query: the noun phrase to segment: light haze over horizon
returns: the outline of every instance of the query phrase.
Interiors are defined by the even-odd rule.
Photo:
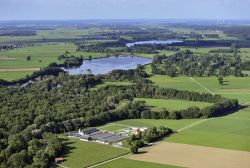
[[[96,19],[234,19],[239,20],[250,19],[250,0],[0,0],[0,20],[73,20]]]

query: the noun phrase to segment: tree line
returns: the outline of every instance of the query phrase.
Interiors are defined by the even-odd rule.
[[[195,54],[189,50],[181,51],[171,56],[161,55],[155,55],[151,65],[153,74],[164,75],[168,75],[174,77],[179,75],[196,76],[227,76],[232,75],[241,77],[245,75],[242,72],[242,66],[245,63],[241,59],[237,52],[233,54],[216,54],[218,53],[210,54]]]

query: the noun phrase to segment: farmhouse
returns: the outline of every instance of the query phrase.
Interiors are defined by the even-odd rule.
[[[140,128],[134,127],[136,128],[132,128],[132,133],[136,135],[140,133],[141,132],[143,132],[148,129],[145,127]]]
[[[55,163],[61,163],[65,160],[64,159],[63,157],[57,157],[59,158],[55,158]]]

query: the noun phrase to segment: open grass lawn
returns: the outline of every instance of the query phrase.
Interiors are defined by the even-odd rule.
[[[123,155],[129,152],[128,150],[113,147],[109,145],[105,145],[97,143],[80,141],[79,139],[68,138],[65,136],[61,135],[60,138],[66,139],[65,144],[65,150],[63,155],[62,155],[66,160],[62,165],[67,167],[74,168],[81,168],[96,164],[97,163],[116,157]]]
[[[176,120],[158,119],[126,119],[128,120],[123,120],[115,122],[113,123],[117,124],[121,124],[126,126],[137,127],[146,127],[151,128],[155,126],[157,127],[162,126],[168,127],[173,129],[176,130],[180,129],[192,124],[201,120],[202,119],[188,119]]]
[[[248,77],[239,77],[229,76],[231,77],[226,77],[224,78],[225,84],[222,86],[219,85],[218,78],[216,77],[194,77],[195,80],[200,83],[215,94],[220,94],[223,96],[230,98],[234,98],[238,99],[242,103],[250,102],[250,78]],[[154,82],[155,85],[159,85],[161,87],[167,88],[171,88],[183,90],[187,90],[201,92],[209,93],[209,92],[186,76],[181,76],[172,78],[168,76],[162,75],[155,75],[149,78],[149,79]]]
[[[64,51],[74,52],[76,48],[77,47],[73,44],[67,43],[46,43],[42,44],[36,45],[32,47],[19,48],[14,50],[5,51],[1,51],[0,53],[0,57],[6,57],[11,58],[14,60],[10,60],[0,61],[0,68],[26,68],[43,67],[48,65],[49,63],[54,62],[59,62],[57,58],[57,57],[62,54],[66,52]],[[27,62],[26,58],[27,56],[31,56],[31,60]]]
[[[118,125],[119,124],[114,124],[110,123],[112,124],[107,124],[103,126],[97,127],[99,130],[107,131],[114,132],[124,129],[128,128],[128,126]]]
[[[213,92],[217,94],[220,94],[226,97],[239,99],[239,101],[243,103],[248,102],[250,102],[250,78],[248,77],[242,78],[238,77],[234,77],[230,76],[232,77],[225,77],[224,80],[225,85],[221,86],[218,84],[218,80],[217,77],[210,77],[198,78],[196,77],[195,79],[207,88]]]
[[[104,164],[100,166],[97,166],[97,168],[178,168],[177,166],[173,166],[162,164],[148,162],[138,161],[129,159],[125,159],[124,158],[120,159]]]
[[[136,98],[135,100],[145,101],[148,106],[152,107],[153,110],[157,110],[165,108],[165,109],[172,110],[178,110],[187,109],[188,107],[195,106],[201,108],[212,105],[211,103],[202,102],[192,101],[179,100],[165,99],[158,99],[140,98]]]
[[[0,79],[4,79],[10,81],[19,79],[26,76],[27,75],[29,75],[33,72],[29,71],[14,71],[12,72],[0,72]]]
[[[208,92],[206,91],[198,85],[193,82],[190,78],[185,76],[175,77],[174,78],[164,75],[155,75],[149,78],[154,84],[164,88],[172,88],[182,90],[188,90],[200,92]]]
[[[246,151],[250,151],[250,108],[247,108],[240,111],[227,116],[211,119],[189,129],[184,130],[165,139],[165,141],[178,143],[182,143],[196,145],[213,147],[238,150]]]

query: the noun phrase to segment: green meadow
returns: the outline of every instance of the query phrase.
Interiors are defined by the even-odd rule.
[[[135,100],[141,101],[145,101],[147,105],[153,109],[153,110],[166,109],[170,110],[171,111],[176,110],[180,110],[187,109],[189,107],[193,107],[193,106],[201,108],[206,107],[211,105],[211,103],[202,102],[192,101],[179,100],[165,99],[158,99],[140,98],[136,98]]]
[[[97,128],[104,131],[106,131],[115,132],[120,130],[128,128],[128,126],[115,124],[107,124],[105,125]]]
[[[110,145],[105,145],[93,142],[85,142],[78,139],[71,138],[67,138],[66,136],[61,135],[60,138],[64,139],[64,145],[65,147],[62,156],[67,160],[61,164],[66,167],[75,168],[81,168],[96,164],[110,159],[116,157],[127,154],[129,151],[124,149],[113,147]]]
[[[188,129],[184,130],[169,137],[165,139],[165,141],[177,143],[182,143],[195,145],[213,147],[229,149],[246,151],[250,151],[250,108],[240,110],[240,111],[227,116],[215,118],[205,121],[200,124]]]
[[[206,92],[205,90],[198,85],[193,82],[189,77],[184,76],[174,77],[174,78],[164,75],[155,75],[149,78],[154,84],[159,86],[160,87],[166,88],[170,88],[182,90],[188,90],[200,92]]]
[[[237,99],[241,102],[243,103],[250,102],[250,78],[248,77],[235,77],[229,76],[231,77],[225,77],[224,80],[224,84],[223,86],[219,86],[217,77],[199,77],[201,78],[196,77],[195,79],[200,83],[210,90],[216,94],[219,94],[229,98],[233,98]]]
[[[71,27],[73,28],[57,28],[49,30],[38,30],[36,35],[28,36],[0,36],[0,42],[23,42],[38,41],[42,41],[45,39],[81,39],[84,35],[88,35],[101,33],[106,32],[110,32],[111,30],[107,28],[91,28],[79,29],[75,28]]]
[[[61,55],[65,53],[65,51],[74,52],[76,48],[76,46],[72,44],[68,43],[44,43],[46,44],[41,44],[30,47],[20,48],[13,50],[5,51],[1,51],[0,54],[0,58],[9,58],[9,60],[6,60],[0,61],[0,65],[1,69],[6,68],[10,69],[19,68],[38,68],[47,66],[49,63],[54,62],[59,62],[57,58],[60,54]],[[27,61],[26,58],[28,56],[32,57],[30,61]]]
[[[235,77],[232,76],[228,77],[224,77],[224,84],[223,86],[219,85],[218,78],[216,77],[194,77],[195,80],[201,84],[206,88],[216,94],[219,94],[226,97],[231,98],[240,99],[238,100],[242,103],[250,102],[250,78],[248,77]],[[173,78],[163,75],[155,75],[149,78],[156,85],[166,88],[172,88],[182,90],[189,90],[193,91],[209,93],[208,91],[201,86],[196,83],[188,77],[184,76],[175,77]]]
[[[188,119],[176,120],[158,119],[126,119],[128,120],[123,120],[115,122],[112,123],[117,124],[119,124],[124,125],[130,127],[146,127],[150,128],[156,126],[156,127],[163,126],[171,128],[175,130],[177,130],[185,127],[201,120],[203,119]]]
[[[17,80],[26,76],[27,75],[33,74],[32,73],[32,71],[16,71],[12,72],[0,72],[0,79],[4,79],[9,81],[16,80]]]

